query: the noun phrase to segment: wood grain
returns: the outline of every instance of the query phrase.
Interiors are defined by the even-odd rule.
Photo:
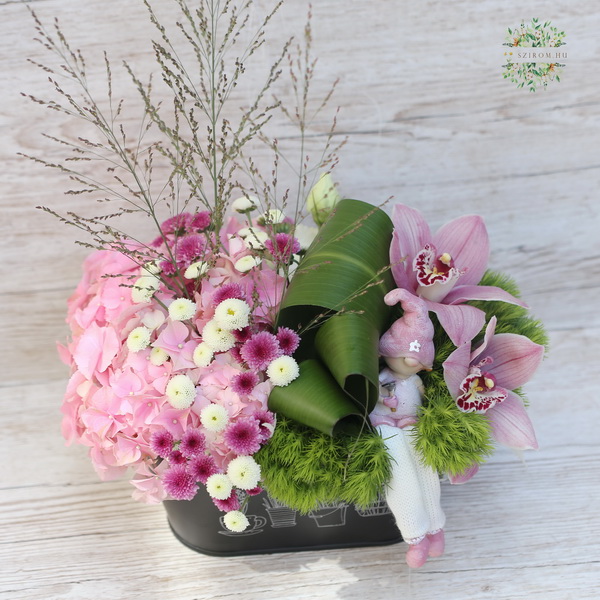
[[[318,97],[339,76],[335,103],[341,107],[338,136],[350,135],[336,175],[344,195],[379,203],[390,197],[422,209],[433,229],[464,212],[484,216],[492,244],[491,267],[511,273],[536,316],[546,321],[552,342],[549,357],[527,389],[541,450],[527,454],[524,462],[507,450],[500,450],[468,486],[443,485],[443,500],[448,519],[446,555],[411,573],[403,564],[403,546],[226,559],[200,556],[180,545],[170,533],[162,507],[144,507],[132,501],[127,481],[99,482],[82,447],[66,448],[60,434],[60,401],[68,375],[55,354],[55,340],[65,338],[65,301],[78,281],[85,250],[72,244],[78,236],[33,207],[39,205],[93,212],[99,207],[78,196],[64,196],[68,181],[17,156],[17,152],[55,158],[58,152],[39,132],[69,137],[81,135],[81,125],[31,105],[19,92],[45,97],[50,91],[42,73],[24,60],[42,58],[42,48],[33,42],[33,26],[22,2],[0,2],[0,265],[0,323],[4,355],[0,388],[2,474],[0,487],[0,600],[193,599],[373,599],[412,598],[555,600],[596,598],[600,587],[599,401],[600,323],[597,300],[600,290],[600,82],[598,75],[600,8],[590,0],[556,1],[547,15],[532,0],[420,2],[322,0],[314,6],[315,53],[320,56],[314,90]],[[115,83],[127,102],[125,126],[134,128],[139,110],[135,93],[118,64],[125,58],[142,75],[152,70],[149,40],[153,34],[141,3],[118,0],[30,0],[45,22],[58,15],[70,40],[87,55],[90,86],[94,93],[104,94],[102,50],[107,49],[115,66]],[[499,75],[504,29],[532,16],[549,19],[566,32],[572,59],[561,82],[532,94],[517,89]],[[303,25],[309,3],[289,0],[276,18],[270,41],[257,55],[256,74],[266,69],[277,46]],[[281,118],[271,124],[284,149],[292,148],[297,135]],[[321,118],[313,124],[310,143],[320,144],[329,122]],[[171,2],[154,2],[165,21],[174,13]],[[132,225],[140,236],[152,236],[149,224],[138,220]],[[264,148],[255,150],[256,161],[268,169],[270,158]],[[254,22],[270,1],[253,2]],[[238,105],[248,101],[243,88],[233,98]]]

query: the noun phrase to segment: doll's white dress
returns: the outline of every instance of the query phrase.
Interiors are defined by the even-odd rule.
[[[380,383],[388,387],[397,400],[397,406],[393,401],[385,400],[390,406],[384,405],[384,398],[380,398],[370,417],[372,424],[380,431],[392,460],[392,476],[386,492],[386,500],[405,541],[410,544],[417,544],[428,534],[434,534],[444,528],[445,516],[440,504],[440,483],[438,474],[424,463],[414,444],[413,426],[416,422],[418,408],[421,404],[421,398],[418,386],[421,380],[416,374],[406,379],[398,378],[390,369],[384,368],[380,374]]]

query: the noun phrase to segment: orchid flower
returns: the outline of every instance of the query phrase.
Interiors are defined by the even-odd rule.
[[[465,412],[484,413],[489,420],[493,439],[500,443],[515,449],[537,449],[538,445],[532,425],[521,399],[513,390],[521,386],[529,380],[543,359],[544,347],[533,342],[525,336],[507,333],[494,335],[497,318],[493,317],[488,324],[482,344],[472,352],[470,343],[464,344],[456,349],[443,364],[445,382],[459,409]],[[460,483],[474,474],[478,469],[470,469],[458,478]]]
[[[447,223],[433,236],[423,217],[418,211],[402,204],[395,204],[392,216],[394,231],[390,252],[392,272],[397,285],[422,298],[430,311],[436,314],[441,325],[456,346],[469,342],[482,328],[485,322],[485,313],[479,309],[463,303],[470,300],[495,300],[526,306],[523,302],[498,287],[477,285],[485,272],[489,256],[489,241],[487,231],[481,217],[473,215],[461,217]]]

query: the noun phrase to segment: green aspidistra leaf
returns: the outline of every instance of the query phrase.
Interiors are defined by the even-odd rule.
[[[270,408],[290,418],[330,434],[340,428],[337,424],[365,418],[372,409],[377,399],[378,361],[378,341],[390,318],[390,309],[383,301],[385,294],[395,287],[389,268],[389,251],[393,228],[391,220],[382,210],[360,201],[347,199],[341,201],[330,218],[323,226],[295,274],[280,308],[278,325],[294,328],[302,337],[302,344],[296,355],[301,365],[301,377],[285,388],[274,387],[269,399]],[[317,383],[324,383],[323,373],[313,366],[304,369],[302,361],[317,361],[336,385],[326,384],[321,392]]]

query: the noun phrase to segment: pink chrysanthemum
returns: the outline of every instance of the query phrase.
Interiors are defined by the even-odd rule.
[[[265,331],[256,334],[244,344],[241,350],[241,355],[246,363],[253,369],[258,370],[264,370],[276,358],[281,356],[282,352],[277,339],[274,335]]]
[[[216,498],[212,498],[213,502],[218,509],[222,511],[227,512],[240,509],[240,502],[234,489],[228,498],[224,500],[220,500]]]
[[[260,487],[258,486],[249,490],[245,490],[248,495],[250,496],[254,496],[259,494],[262,493],[263,489]]]
[[[244,343],[249,340],[252,334],[250,327],[245,327],[238,330],[233,330],[232,332],[237,342]]]
[[[152,247],[156,248],[160,247],[163,243],[164,240],[162,236],[159,236],[155,238],[150,244]]]
[[[253,416],[259,424],[260,429],[262,438],[261,443],[271,438],[273,434],[275,426],[275,418],[274,414],[270,411],[266,410],[262,410],[254,412]]]
[[[179,240],[176,253],[176,259],[178,263],[188,266],[192,262],[203,255],[205,248],[205,241],[202,236],[194,234],[185,237]]]
[[[189,474],[204,485],[210,476],[219,472],[219,470],[213,458],[208,455],[202,455],[191,458],[187,467]]]
[[[241,419],[229,425],[224,431],[223,438],[226,445],[234,452],[239,455],[252,455],[260,449],[262,438],[259,422],[252,417],[247,419]]]
[[[175,264],[168,260],[165,260],[160,262],[160,266],[161,270],[164,274],[168,276],[173,275],[176,273],[177,269]]]
[[[150,441],[150,449],[162,458],[168,458],[172,452],[174,439],[171,433],[166,430],[153,431]]]
[[[265,241],[265,246],[277,262],[287,263],[290,261],[292,254],[298,253],[301,248],[299,241],[294,237],[286,233],[277,233],[274,241],[270,239]]]
[[[203,211],[197,213],[193,215],[189,224],[189,227],[194,230],[202,231],[206,229],[210,226],[211,222],[211,214],[207,211]]]
[[[291,329],[286,327],[280,327],[277,332],[276,337],[278,341],[283,354],[287,355],[291,355],[295,352],[299,345],[300,341],[300,336],[295,332]]]
[[[170,234],[177,233],[175,234],[180,235],[185,231],[189,224],[192,218],[191,214],[186,212],[174,216],[164,221],[161,226],[161,231],[165,234]]]
[[[252,393],[253,390],[259,382],[259,378],[257,374],[251,371],[247,371],[242,373],[241,373],[232,378],[231,383],[232,390],[240,396],[246,396]]]
[[[223,285],[217,289],[213,295],[212,300],[213,304],[215,307],[225,300],[234,298],[236,299],[245,300],[245,295],[243,290],[241,286],[237,283],[230,283]]]
[[[179,450],[184,457],[189,458],[202,454],[206,447],[206,439],[203,433],[197,428],[193,428],[185,431],[185,432],[182,436]]]
[[[241,349],[239,346],[235,346],[229,350],[230,356],[237,362],[241,364],[245,361],[244,360],[241,355]]]
[[[178,450],[174,450],[167,456],[168,460],[171,465],[178,465],[185,464],[187,461],[186,457]]]
[[[186,469],[185,465],[175,465],[166,470],[162,478],[164,489],[169,495],[176,500],[191,500],[196,494],[198,489],[197,484],[194,478]]]

